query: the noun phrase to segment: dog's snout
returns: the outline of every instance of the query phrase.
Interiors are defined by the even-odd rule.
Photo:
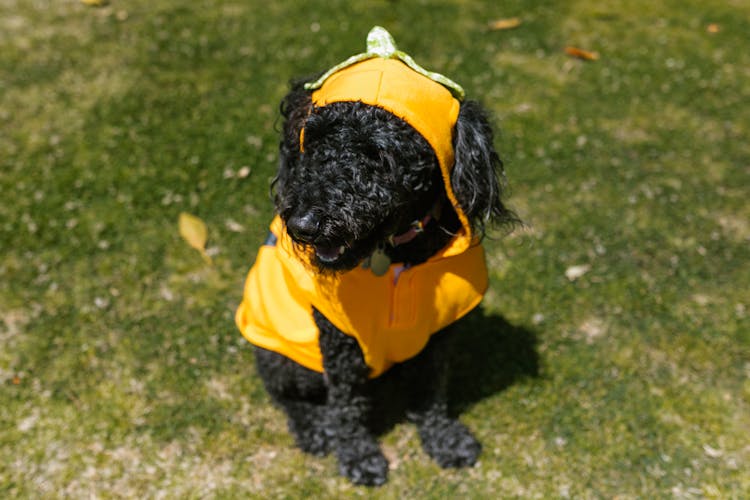
[[[293,239],[305,243],[312,243],[315,239],[319,232],[320,222],[316,216],[309,212],[299,216],[292,216],[287,222],[287,229]]]

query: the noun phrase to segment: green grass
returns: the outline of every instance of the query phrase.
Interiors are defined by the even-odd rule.
[[[741,1],[533,2],[259,2],[115,1],[105,8],[89,8],[76,1],[0,2],[0,494],[4,497],[348,497],[407,498],[610,497],[745,498],[750,496],[750,202],[750,55],[747,50],[750,7]],[[335,460],[311,458],[297,451],[253,371],[251,351],[234,327],[232,317],[247,272],[272,214],[267,187],[275,169],[279,102],[290,78],[325,69],[364,48],[364,37],[373,24],[383,24],[419,63],[459,81],[491,110],[501,128],[498,140],[513,191],[510,200],[529,228],[487,243],[492,285],[484,312],[498,326],[493,352],[464,352],[458,377],[471,384],[477,359],[484,383],[469,385],[460,415],[486,446],[479,465],[469,470],[442,471],[424,456],[412,426],[400,424],[382,438],[393,467],[388,485],[376,490],[356,488],[337,476]],[[177,215],[191,211],[209,224],[211,268],[177,234]],[[562,52],[568,44],[600,52],[598,62],[575,61]],[[524,23],[513,31],[490,32],[488,21],[518,15]],[[589,265],[588,272],[573,282],[564,274],[571,265]]]

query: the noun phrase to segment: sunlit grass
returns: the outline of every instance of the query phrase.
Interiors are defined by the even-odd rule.
[[[619,497],[742,498],[750,494],[748,431],[750,427],[750,204],[747,200],[750,183],[750,56],[747,51],[750,10],[743,2],[526,2],[180,2],[112,2],[92,9],[75,0],[23,2],[0,0],[0,464],[0,492],[9,497],[320,497],[369,496],[395,498]],[[459,356],[457,409],[485,446],[480,464],[470,470],[442,471],[423,454],[412,426],[397,425],[381,439],[393,468],[388,485],[373,491],[355,487],[337,475],[335,460],[307,457],[295,449],[280,412],[273,408],[254,372],[251,352],[232,321],[244,278],[272,214],[267,187],[276,167],[277,107],[290,78],[325,69],[364,48],[364,36],[374,24],[384,25],[419,63],[454,78],[495,115],[512,195],[509,201],[527,225],[509,238],[487,240],[492,288],[485,299],[485,315],[498,331],[488,344],[500,353],[466,345]],[[177,218],[182,210],[197,215],[208,224],[211,268],[178,235]],[[597,51],[601,59],[589,63],[566,56],[565,46]],[[512,31],[491,31],[490,20],[519,16],[523,24]],[[494,334],[468,329],[466,340]]]

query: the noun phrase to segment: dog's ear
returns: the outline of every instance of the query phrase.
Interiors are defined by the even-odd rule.
[[[277,188],[279,182],[283,183],[283,178],[293,170],[300,157],[300,132],[310,112],[312,105],[311,93],[303,88],[304,83],[310,80],[306,78],[290,82],[290,92],[282,100],[280,106],[280,113],[283,119],[279,149],[279,168],[270,186],[271,196],[278,211],[282,205]]]
[[[304,77],[303,79],[292,81],[290,85],[290,91],[282,100],[280,106],[280,113],[284,120],[280,148],[282,168],[285,161],[299,157],[300,151],[300,132],[310,112],[312,106],[311,93],[303,88],[304,83],[310,80]]]
[[[487,224],[504,225],[517,222],[516,216],[504,206],[501,200],[504,178],[503,165],[493,145],[493,132],[486,113],[476,101],[464,101],[461,106],[455,129],[454,140],[454,151],[455,161],[451,177],[451,185],[457,200],[470,222],[474,231],[479,234],[483,234]]]

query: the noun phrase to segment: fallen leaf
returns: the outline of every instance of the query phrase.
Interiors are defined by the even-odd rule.
[[[512,18],[499,19],[489,23],[490,29],[495,30],[507,30],[516,28],[521,25],[521,20],[517,16]]]
[[[239,233],[244,231],[245,229],[242,225],[232,219],[228,219],[225,223],[226,226],[230,231]]]
[[[183,239],[192,247],[199,251],[206,263],[211,264],[211,257],[206,253],[205,248],[207,240],[207,229],[205,223],[199,218],[185,212],[180,213],[178,222],[179,232]]]
[[[12,382],[14,385],[18,385],[22,382],[21,381],[20,377],[16,376],[14,376],[12,380]]]
[[[706,455],[712,458],[717,458],[722,456],[723,455],[723,451],[719,449],[716,449],[704,443],[703,448],[703,449]]]
[[[708,305],[711,301],[710,297],[706,295],[698,293],[693,295],[692,296],[693,301],[697,303],[700,306],[704,306]]]
[[[706,28],[709,33],[713,34],[717,33],[722,29],[719,25],[715,23],[710,23],[712,24],[708,24],[707,28]]]
[[[575,265],[567,268],[565,272],[565,277],[571,281],[574,281],[586,274],[590,269],[590,265]]]
[[[88,6],[93,6],[97,7],[106,5],[107,4],[107,0],[80,0],[81,2],[82,3]]]
[[[596,318],[589,318],[579,327],[580,331],[585,335],[585,339],[588,344],[592,343],[598,338],[602,336],[605,332],[605,327],[603,323],[600,319]]]
[[[572,57],[575,57],[584,60],[590,61],[594,61],[599,59],[599,55],[598,53],[570,46],[564,48],[565,53]]]

